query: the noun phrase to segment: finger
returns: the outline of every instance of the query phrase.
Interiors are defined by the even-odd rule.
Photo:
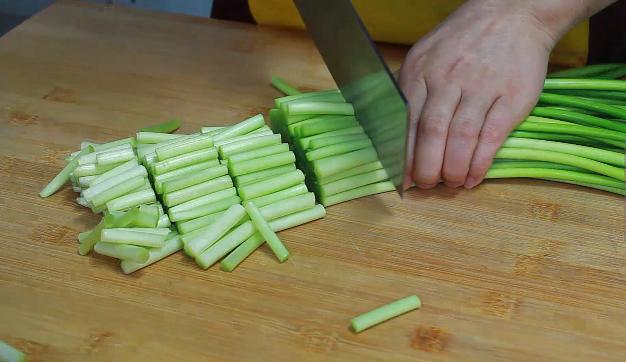
[[[483,123],[488,112],[494,101],[493,99],[479,95],[463,94],[449,127],[448,136],[445,149],[443,166],[442,171],[442,177],[447,186],[452,187],[458,187],[464,185],[470,166],[473,154],[476,147]]]
[[[484,178],[486,173],[491,166],[494,157],[496,153],[502,145],[512,130],[522,119],[523,115],[515,109],[514,104],[506,97],[501,97],[496,100],[491,108],[488,112],[480,133],[477,146],[472,158],[469,173],[464,185],[467,188],[472,188],[481,183]]]
[[[409,111],[408,118],[409,123],[408,127],[406,148],[407,152],[405,163],[405,175],[402,188],[406,189],[410,187],[413,181],[412,177],[413,171],[416,135],[417,131],[417,123],[427,96],[427,91],[424,79],[418,74],[412,74],[412,71],[403,66],[400,73],[399,84],[406,99],[407,99]]]
[[[415,157],[414,164],[413,177],[419,188],[432,188],[438,183],[440,179],[443,160],[449,125],[461,98],[461,92],[459,88],[447,86],[437,86],[432,89],[427,85],[427,89],[428,95],[418,123]]]

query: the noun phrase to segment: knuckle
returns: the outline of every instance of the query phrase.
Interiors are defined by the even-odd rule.
[[[493,151],[484,149],[480,150],[477,150],[478,154],[472,161],[469,170],[469,174],[476,178],[482,178],[487,171],[491,166],[494,154],[495,154],[495,148]]]
[[[471,175],[475,178],[482,178],[487,172],[491,165],[491,161],[487,160],[485,160],[472,164],[471,169],[470,167],[469,174]]]
[[[419,71],[423,68],[425,62],[424,55],[424,49],[420,46],[414,45],[407,54],[405,58],[405,62],[403,65],[404,68],[405,66],[415,73]]]
[[[484,125],[480,134],[481,142],[491,145],[491,146],[498,145],[503,142],[504,138],[506,135],[506,131],[501,127],[493,123],[489,123]]]
[[[415,178],[415,182],[418,184],[433,185],[438,183],[439,181],[439,176],[420,176]]]
[[[457,163],[453,164],[451,163],[444,163],[444,167],[441,175],[444,181],[454,183],[461,183],[465,181],[466,174],[468,170],[469,165],[463,166],[465,165]]]
[[[446,136],[448,131],[446,122],[445,118],[437,115],[424,115],[421,120],[420,127],[421,133],[425,135],[425,136],[442,138]]]
[[[442,177],[446,182],[453,183],[463,183],[465,179],[464,175],[459,172],[455,170],[444,170],[442,173]]]
[[[439,182],[440,176],[439,172],[435,172],[423,170],[417,170],[414,173],[413,177],[414,181],[418,184],[429,184],[427,185],[435,184]]]
[[[478,137],[480,130],[475,119],[470,117],[460,116],[455,119],[451,127],[450,126],[449,136],[453,138],[464,139],[473,139]]]

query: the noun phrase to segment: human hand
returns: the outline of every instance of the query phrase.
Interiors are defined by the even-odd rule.
[[[399,83],[409,102],[409,112],[416,139],[414,158],[407,168],[415,184],[421,188],[432,188],[442,180],[450,187],[474,187],[482,181],[495,154],[511,131],[532,109],[542,88],[547,69],[549,54],[558,37],[526,7],[515,2],[484,0],[469,0],[444,22],[411,48],[400,71]]]

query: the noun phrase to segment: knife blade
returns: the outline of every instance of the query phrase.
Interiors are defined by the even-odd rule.
[[[405,173],[406,161],[409,156],[407,152],[408,116],[407,102],[405,98],[352,4],[350,0],[294,0],[297,8],[326,65],[345,99],[354,106],[356,118],[371,139],[381,162],[399,194],[403,195],[402,185]]]

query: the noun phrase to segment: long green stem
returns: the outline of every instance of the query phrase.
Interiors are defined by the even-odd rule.
[[[548,78],[578,78],[591,77],[595,75],[621,67],[623,65],[620,63],[611,63],[607,64],[598,64],[590,65],[574,68],[567,69],[555,72],[548,75]]]
[[[558,106],[542,106],[540,107],[548,108],[556,110],[562,110],[574,112],[581,113],[594,116],[601,116],[596,112],[584,109],[574,107]]]
[[[586,114],[565,110],[556,109],[549,107],[536,107],[532,110],[531,114],[535,116],[547,117],[572,122],[588,126],[591,126],[609,129],[621,132],[626,132],[626,124]]]
[[[522,138],[510,137],[504,142],[503,147],[511,147],[552,151],[570,154],[623,167],[625,166],[624,154],[585,146],[569,144],[566,143]]]
[[[619,107],[596,102],[584,99],[579,97],[562,95],[546,93],[542,93],[539,98],[540,102],[549,104],[574,107],[589,110],[598,113],[621,119],[626,119],[626,110]]]
[[[535,132],[515,130],[509,134],[509,137],[524,138],[536,139],[540,140],[549,141],[556,141],[561,142],[581,145],[593,147],[597,147],[604,146],[604,143],[590,138],[566,134],[562,134],[546,132]]]
[[[611,70],[605,72],[597,75],[596,74],[595,78],[600,79],[605,79],[614,80],[626,76],[626,65],[622,65],[621,67]]]
[[[577,96],[581,99],[583,99],[600,103],[622,107],[626,105],[626,101],[622,100],[617,100],[609,98],[594,97],[586,96]]]
[[[589,137],[593,140],[595,140],[615,147],[619,149],[620,150],[616,151],[614,148],[608,149],[614,152],[621,152],[626,148],[626,142],[622,141],[618,141],[599,137]]]
[[[553,93],[560,94],[585,97],[601,98],[626,101],[626,92],[618,91],[591,90],[572,89],[556,89],[552,90],[549,90],[549,93]]]
[[[542,150],[515,148],[505,148],[500,149],[496,154],[495,158],[504,159],[515,159],[553,162],[578,167],[623,181],[625,177],[623,168],[614,167],[597,161],[573,155],[557,152]]]
[[[587,79],[546,79],[544,85],[544,89],[548,90],[559,89],[568,89],[591,90],[618,91],[626,92],[626,81],[618,80],[609,80]]]
[[[565,165],[552,162],[540,161],[511,160],[505,159],[495,159],[490,169],[498,169],[521,168],[544,168],[555,169],[568,170],[580,172],[588,172],[590,171],[574,166]]]
[[[596,185],[618,189],[624,191],[624,183],[609,177],[594,174],[578,172],[566,170],[561,170],[537,168],[516,168],[512,169],[492,169],[487,172],[486,177],[487,179],[498,178],[539,178],[557,180],[564,182],[569,181],[584,183],[589,185],[589,187],[594,187]]]
[[[548,132],[563,134],[569,134],[588,137],[595,137],[624,142],[626,139],[626,133],[610,130],[592,127],[577,125],[555,124],[548,123],[530,122],[527,121],[522,123],[517,126],[517,130]]]

